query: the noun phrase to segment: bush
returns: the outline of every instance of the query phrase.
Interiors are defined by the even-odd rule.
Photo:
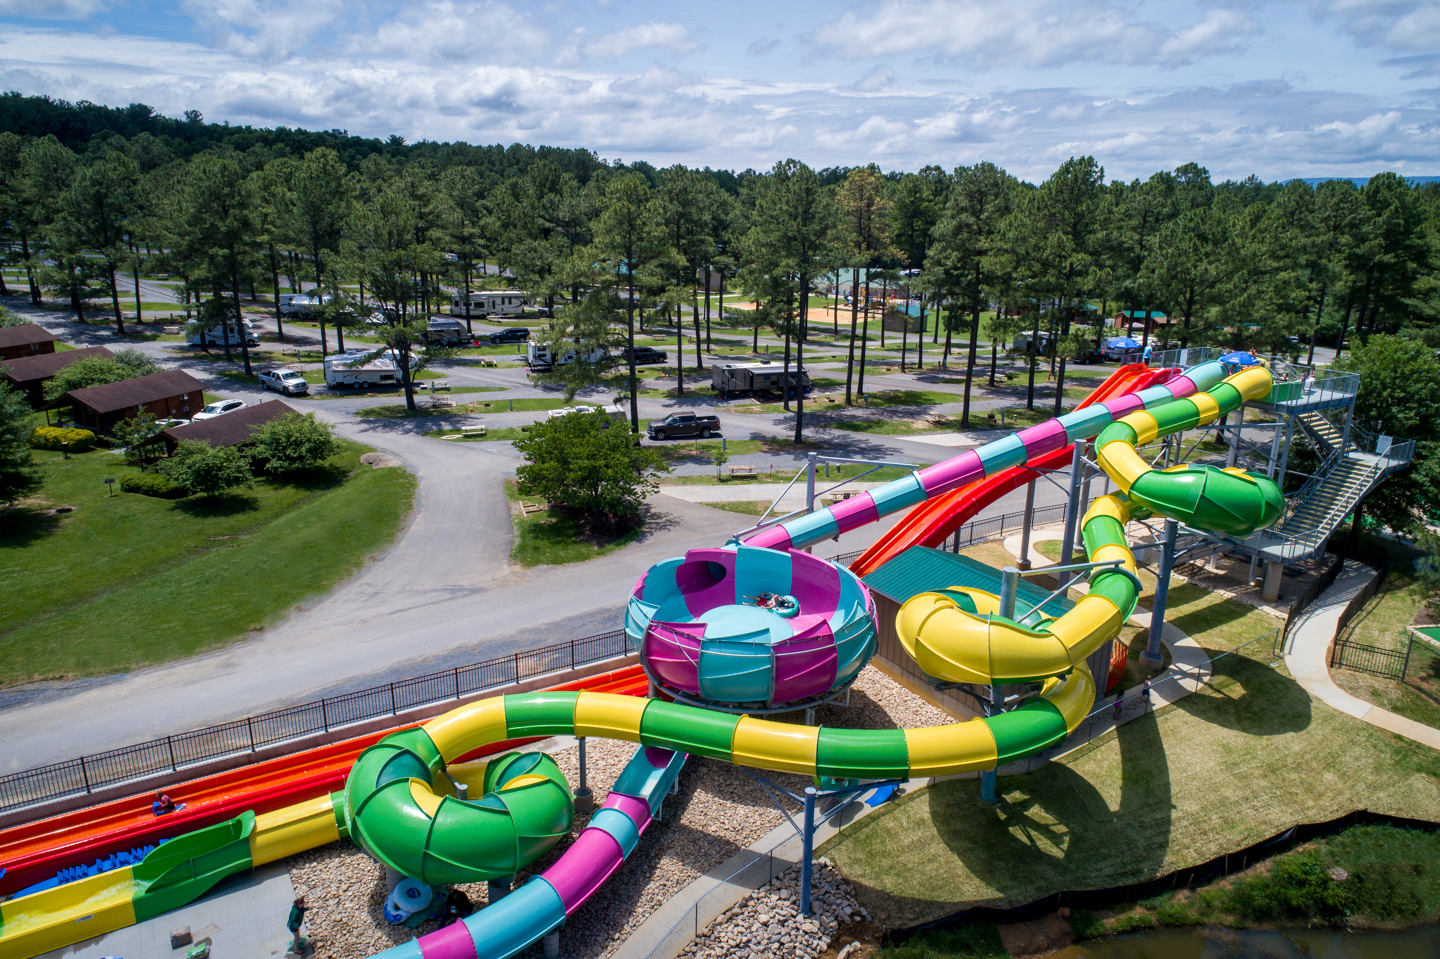
[[[143,473],[125,477],[121,481],[122,491],[155,497],[174,499],[188,495],[188,491],[185,487],[177,485],[163,475]]]
[[[46,426],[36,428],[32,434],[31,445],[36,448],[58,451],[62,449],[62,443],[68,443],[69,452],[86,451],[96,444],[96,436],[92,431],[79,428],[67,428]]]
[[[254,455],[271,473],[284,473],[316,468],[341,450],[330,425],[316,420],[314,414],[290,413],[252,429]]]
[[[249,488],[254,482],[249,458],[232,447],[214,448],[205,442],[192,440],[179,443],[172,457],[158,465],[159,472],[174,484],[197,494],[208,497],[235,488]]]

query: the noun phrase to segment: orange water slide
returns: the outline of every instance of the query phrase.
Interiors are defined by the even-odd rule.
[[[918,504],[898,523],[850,564],[850,570],[861,576],[866,575],[913,546],[937,547],[960,527],[998,499],[1033,480],[1039,471],[1062,469],[1069,464],[1073,455],[1073,446],[1067,445],[1028,463],[1024,466],[1011,468]],[[1119,368],[1077,406],[1082,408],[1162,382],[1174,375],[1172,370],[1153,370],[1143,364],[1128,364]]]

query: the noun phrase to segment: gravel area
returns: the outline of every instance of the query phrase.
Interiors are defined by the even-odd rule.
[[[685,949],[682,955],[706,959],[814,959],[826,951],[842,925],[857,917],[868,919],[868,914],[853,897],[850,886],[827,859],[816,860],[812,875],[811,916],[800,916],[800,866],[794,866],[765,886],[747,895],[719,917]]]
[[[562,950],[567,959],[605,959],[658,907],[694,880],[779,826],[785,820],[756,779],[726,762],[692,757],[679,778],[678,792],[665,800],[660,820],[651,825],[631,859],[569,920],[562,933]],[[342,841],[290,859],[291,879],[311,908],[306,921],[318,959],[360,959],[437,928],[433,922],[414,930],[384,922],[381,910],[386,893],[384,870],[350,842]],[[870,665],[853,685],[849,706],[829,705],[817,709],[817,721],[830,727],[881,728],[932,726],[953,720]],[[587,744],[587,779],[599,808],[636,747],[624,742],[591,739]],[[573,785],[578,784],[578,749],[572,746],[552,754]],[[570,844],[567,840],[517,878],[516,884],[548,867]],[[809,783],[798,775],[766,774],[772,782],[796,793]],[[487,902],[486,883],[459,886],[478,908]],[[798,723],[799,713],[774,718]],[[585,820],[577,818],[572,835],[584,827]],[[792,814],[799,804],[788,803]]]

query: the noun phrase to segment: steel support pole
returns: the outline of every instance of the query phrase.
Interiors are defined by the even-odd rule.
[[[574,792],[574,808],[577,815],[588,816],[593,810],[593,790],[587,786],[587,737],[578,737],[577,741],[578,749],[578,787]]]
[[[814,786],[806,786],[804,796],[804,817],[802,841],[801,878],[801,893],[800,911],[802,915],[812,915],[811,892],[813,867],[812,863],[815,822],[815,811],[817,791]]]
[[[1020,556],[1016,566],[1022,570],[1028,570],[1032,567],[1028,557],[1030,548],[1033,520],[1036,480],[1032,480],[1027,486],[1021,537]]]
[[[1233,431],[1228,429],[1226,434],[1230,447],[1227,454],[1227,467],[1236,467],[1242,434],[1244,415],[1244,408],[1243,404],[1226,417],[1227,424],[1232,416],[1235,420]]]
[[[807,454],[807,488],[806,509],[807,513],[813,512],[815,507],[815,486],[817,453],[812,451]]]
[[[1072,561],[1074,540],[1079,517],[1079,492],[1082,472],[1085,466],[1083,458],[1084,444],[1077,442],[1074,446],[1074,455],[1072,459],[1071,475],[1060,558],[1060,565],[1069,565]],[[1057,574],[1058,578],[1057,585],[1062,586],[1068,585],[1072,578],[1069,573]]]
[[[1165,519],[1164,537],[1152,610],[1147,648],[1142,660],[1148,667],[1157,668],[1163,663],[1161,643],[1169,586],[1174,559],[1178,528],[1178,522],[1173,519]]]
[[[1295,419],[1293,415],[1288,415],[1284,445],[1278,467],[1273,478],[1284,492],[1284,479],[1288,466],[1288,458],[1293,442]]]

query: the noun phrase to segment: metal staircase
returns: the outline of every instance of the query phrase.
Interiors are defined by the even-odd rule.
[[[1318,411],[1292,414],[1308,435],[1314,439],[1323,459],[1321,465],[1300,490],[1288,497],[1291,507],[1277,528],[1259,531],[1243,543],[1263,560],[1290,564],[1321,550],[1332,533],[1347,518],[1357,505],[1388,473],[1408,465],[1413,454],[1414,441],[1396,443],[1391,437],[1374,435],[1351,425],[1348,435]]]

